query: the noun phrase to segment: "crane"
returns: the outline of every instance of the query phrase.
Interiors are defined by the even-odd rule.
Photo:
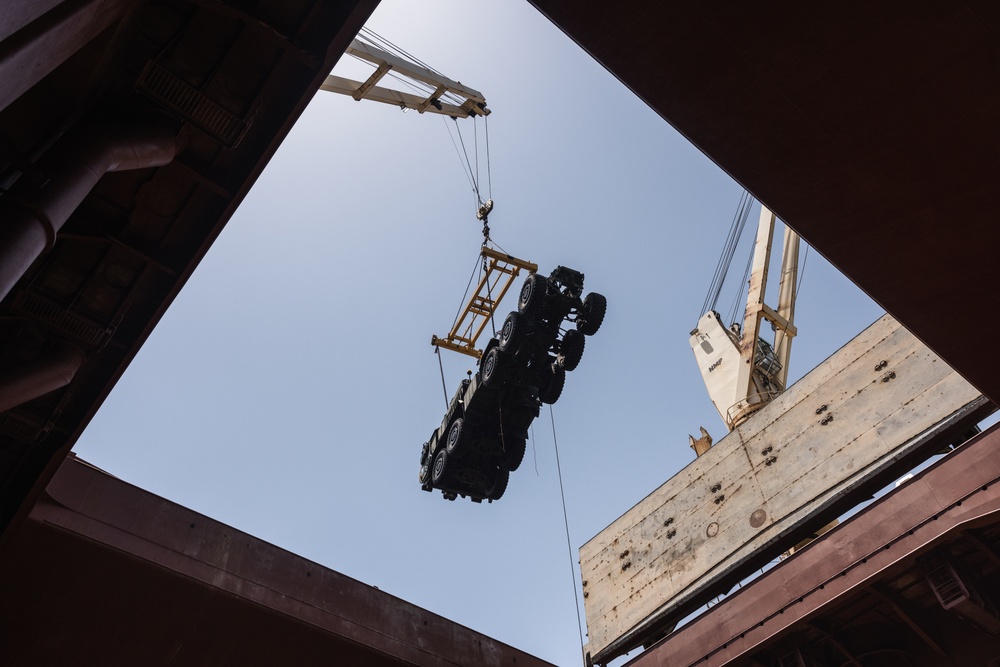
[[[330,74],[321,86],[322,90],[351,96],[356,100],[366,99],[417,111],[421,113],[428,112],[459,118],[490,115],[485,99],[481,93],[459,82],[454,81],[427,67],[411,62],[371,44],[355,39],[347,50],[347,54],[375,65],[376,69],[363,83]],[[418,95],[375,85],[390,72],[416,90],[424,89],[427,95]]]
[[[797,332],[793,324],[798,264],[799,236],[786,225],[783,242],[777,309],[770,307],[764,302],[775,226],[775,214],[762,205],[754,249],[747,303],[742,323],[723,323],[718,312],[710,310],[702,315],[696,328],[690,332],[689,341],[711,399],[730,432],[786,389],[792,341]],[[761,337],[761,322],[769,321],[776,332],[773,344]],[[697,452],[711,444],[711,439],[702,428],[702,439],[690,439]]]

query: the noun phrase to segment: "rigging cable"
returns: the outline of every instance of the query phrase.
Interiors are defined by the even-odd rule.
[[[482,205],[483,202],[481,196],[479,196],[479,190],[478,185],[480,182],[480,177],[479,168],[480,164],[478,148],[479,148],[478,137],[478,124],[474,115],[473,118],[474,144],[475,173],[476,173],[475,179],[477,185],[476,189],[477,197],[479,197],[479,201],[477,202],[477,206]]]
[[[744,289],[748,289],[748,283],[753,257],[753,249],[752,247],[745,266],[744,273],[741,280],[739,289],[732,304],[728,321],[730,324],[736,321],[739,306],[741,302],[745,302]]]
[[[365,44],[366,37],[371,45],[384,50],[412,63],[416,64],[442,78],[446,78],[441,72],[402,48],[368,28],[362,27],[361,32],[365,37],[358,40]],[[418,88],[410,82],[411,87],[426,94],[432,94],[437,89],[432,85],[425,82],[420,82],[423,88]],[[449,101],[459,105],[464,101],[449,91],[447,91],[441,96]],[[397,76],[390,70],[388,75],[400,81],[407,82],[410,80]]]
[[[488,199],[492,199],[492,188],[491,173],[490,160],[489,139],[488,120],[488,116],[484,116],[484,128],[485,138],[486,158],[486,162],[488,181]]]
[[[484,205],[479,186],[480,176],[479,172],[480,164],[479,153],[477,113],[470,113],[473,119],[475,168],[470,162],[469,153],[456,118],[452,117],[456,124],[456,129],[461,147],[461,151],[445,119],[451,141],[475,196],[475,205],[480,212],[483,225],[484,246],[491,243],[487,217],[489,209],[482,213]],[[442,74],[432,67],[367,27],[362,27],[358,38],[361,43],[389,52],[419,65],[443,78]],[[432,95],[437,89],[423,82],[416,83],[408,78],[403,78],[390,71],[388,75],[412,89],[423,94]],[[452,330],[457,325],[464,303],[476,273],[474,267],[452,326]],[[491,172],[489,161],[489,145],[488,122],[486,121],[485,132],[487,169],[490,197],[492,193]],[[434,347],[438,358],[447,409],[448,397],[439,347]],[[441,97],[460,106],[465,101],[450,91],[446,91]],[[496,334],[495,319],[491,311],[490,321],[494,337]],[[488,298],[492,301],[491,286],[487,278],[486,284]],[[487,271],[485,257],[480,272]],[[368,62],[361,58],[352,54],[357,61]]]
[[[551,404],[549,404],[550,419],[552,424],[553,440],[556,458],[557,469],[564,521],[568,554],[570,562],[570,567],[577,619],[580,644],[581,648],[584,644],[582,625],[582,621],[579,607],[580,605],[575,576],[575,560],[573,556],[565,497],[558,448],[553,412]]]
[[[808,259],[810,246],[806,244],[804,256],[799,274],[799,277],[796,283],[796,288],[794,294],[793,301],[797,300],[799,292],[804,281],[806,267],[806,263]]]
[[[535,446],[535,438],[533,422],[530,428],[532,447],[533,458],[534,462],[534,466],[536,477],[540,477],[539,476],[537,457],[537,450]]]
[[[743,233],[754,199],[748,192],[744,190],[730,226],[724,246],[719,258],[714,274],[699,317],[707,312],[715,309],[723,286],[740,239]]]
[[[732,237],[726,261],[724,273],[721,275],[719,284],[717,286],[712,307],[714,309],[724,284],[740,241],[742,238],[751,209],[754,203],[754,198],[747,193],[743,203],[742,210],[739,211],[739,217],[737,225]],[[749,268],[752,264],[753,246],[751,246],[748,255],[748,259],[747,268],[743,279],[738,290],[742,293],[749,274]]]
[[[735,230],[739,216],[742,210],[747,191],[743,190],[737,210],[734,216],[727,234],[726,241],[717,262],[699,317],[705,313],[708,312],[716,286],[725,272],[725,258]]]
[[[362,38],[359,34],[359,41],[363,44],[382,50],[414,63],[440,76],[444,75],[397,46],[388,40],[363,27],[362,32],[370,33]],[[426,95],[431,93],[436,89],[426,82],[416,82],[408,77],[403,77],[398,75],[390,69],[386,75],[396,80],[417,92]],[[358,61],[370,66],[371,62],[352,53],[351,57]]]
[[[461,151],[460,151],[452,133],[450,127],[447,123],[447,118],[442,116],[442,119],[446,125],[449,135],[465,174],[474,192],[478,191],[477,190],[473,177],[466,165],[468,163],[468,159],[466,155],[465,162],[462,162],[463,158]]]
[[[488,240],[489,245],[493,247],[503,253],[509,255],[509,253],[502,247],[498,244],[490,237]]]
[[[441,72],[395,44],[368,28],[363,26],[358,36],[358,41],[365,45],[387,52],[421,67],[433,73],[443,79],[447,79]],[[412,89],[426,95],[433,95],[436,90],[435,86],[425,82],[419,82],[419,87],[412,79],[400,77],[391,70],[385,74],[407,85]],[[445,90],[439,99],[444,100],[457,106],[464,104],[466,99],[449,90]],[[350,54],[356,59],[369,65],[371,62],[356,55]]]
[[[362,27],[360,32],[370,39],[377,47],[380,43],[387,51],[393,52],[397,55],[406,58],[440,76],[444,76],[435,69],[380,35],[367,27]]]
[[[435,346],[435,352],[438,358],[441,375],[442,387],[444,392],[445,408],[447,412],[449,406],[449,402],[445,379],[443,368],[443,363],[441,359],[440,350],[439,346]]]
[[[468,169],[473,185],[473,190],[476,196],[476,206],[477,208],[483,204],[483,201],[480,194],[478,179],[474,174],[472,166],[469,158],[468,151],[464,143],[460,128],[457,124],[457,118],[452,118],[456,124],[456,129]]]
[[[473,114],[474,143],[473,156],[475,163],[474,168],[456,116],[451,118],[455,123],[455,134],[451,131],[451,126],[447,124],[447,118],[443,118],[451,140],[464,172],[469,182],[475,197],[475,207],[480,212],[486,203],[482,197],[480,186],[480,165],[477,116]],[[492,200],[492,182],[489,143],[488,120],[484,119],[485,131],[486,166],[488,182],[488,192],[487,199]],[[487,218],[483,214],[480,218],[484,224],[484,236],[488,238]],[[455,140],[456,133],[458,137],[458,144]]]

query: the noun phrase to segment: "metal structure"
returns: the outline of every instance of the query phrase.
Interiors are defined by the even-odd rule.
[[[484,270],[476,289],[460,313],[450,332],[442,338],[433,335],[431,342],[434,346],[451,350],[479,359],[483,352],[475,346],[487,325],[493,318],[496,308],[522,270],[532,273],[537,272],[537,265],[483,246],[480,253],[484,261]]]
[[[995,256],[1000,237],[996,224],[995,175],[1000,169],[1000,135],[995,130],[1000,91],[995,85],[1000,17],[991,1],[864,4],[834,7],[771,1],[750,6],[720,8],[705,4],[655,3],[636,11],[628,5],[592,0],[527,0],[752,195],[994,402],[1000,401],[1000,356],[986,354],[959,332],[955,314],[972,314],[984,331],[1000,329],[1000,316],[990,307],[996,287]]]
[[[232,4],[177,0],[149,3],[132,0],[44,1],[5,6],[0,28],[0,174],[0,474],[0,530],[15,526],[45,485],[255,181],[313,95],[375,7],[377,0],[361,0],[332,4],[318,0]]]
[[[816,6],[767,1],[746,7],[669,3],[648,4],[639,13],[629,6],[592,0],[529,0],[537,8],[663,118],[770,209],[989,399],[1000,401],[1000,359],[972,342],[962,318],[972,316],[978,329],[991,331],[1000,325],[1000,315],[992,306],[996,293],[995,175],[1000,167],[1000,135],[994,129],[1000,97],[995,81],[1000,17],[990,2]],[[811,543],[773,571],[631,660],[634,667],[706,665],[920,665],[990,664],[1000,655],[995,636],[956,611],[963,601],[946,610],[928,584],[919,558],[940,555],[958,571],[978,573],[973,589],[980,598],[1000,598],[997,562],[999,516],[995,511],[965,512],[973,498],[995,497],[996,483],[975,473],[998,442],[995,429],[949,455],[914,488],[906,484],[878,504]]]
[[[350,96],[359,101],[363,99],[389,104],[405,109],[413,109],[420,113],[429,112],[457,118],[489,115],[490,111],[486,106],[486,100],[480,92],[422,66],[406,61],[371,44],[354,39],[345,53],[376,65],[375,71],[363,83],[333,75],[328,76],[321,86],[322,90]],[[424,97],[415,94],[378,86],[377,85],[390,71],[396,75],[430,87],[432,91]],[[447,98],[455,98],[458,104],[448,103]]]
[[[669,631],[679,620],[809,535],[822,533],[824,525],[909,468],[961,441],[995,406],[887,314],[739,426],[584,545],[579,552],[589,635],[588,651],[600,665]]]
[[[19,178],[47,182],[37,164],[80,121],[172,119],[183,149],[166,165],[107,172],[53,236],[0,304],[0,371],[35,388],[27,393],[9,384],[18,406],[6,408],[0,421],[0,544],[4,664],[155,664],[179,646],[196,646],[191,662],[258,664],[413,664],[411,656],[387,658],[380,641],[411,631],[429,664],[539,664],[522,655],[490,652],[490,644],[454,625],[422,615],[357,582],[335,611],[338,618],[375,619],[375,632],[364,633],[347,621],[338,641],[316,623],[309,604],[267,614],[257,598],[237,595],[211,578],[190,589],[198,561],[184,558],[197,548],[232,557],[223,577],[247,591],[293,595],[298,586],[280,577],[254,582],[253,569],[237,567],[240,546],[221,525],[189,544],[175,538],[192,530],[190,513],[130,515],[138,496],[113,483],[82,487],[78,496],[99,502],[86,524],[71,512],[54,513],[47,489],[72,447],[378,1],[49,0],[6,4],[0,26],[0,187],[7,192]],[[996,291],[995,175],[1000,169],[1000,87],[995,86],[1000,20],[993,2],[792,4],[645,3],[642,8],[596,0],[528,0],[647,104],[759,199],[987,397],[1000,401],[1000,359],[968,332],[1000,330],[1000,312],[991,307]],[[917,666],[988,664],[1000,654],[987,612],[976,611],[977,600],[1000,597],[1000,515],[995,510],[998,431],[993,429],[805,549],[635,660],[634,665],[884,664],[900,654]],[[923,563],[938,581],[950,579],[965,596],[939,598]],[[273,646],[308,651],[305,657],[267,654],[259,636]],[[280,555],[273,546],[254,544],[263,563]],[[160,555],[191,566],[191,570],[169,569]],[[148,530],[145,540],[115,524]],[[481,653],[457,653],[482,640]],[[656,280],[655,266],[636,279]]]
[[[460,495],[476,502],[498,500],[506,489],[510,473],[519,467],[524,456],[528,431],[542,404],[554,404],[562,393],[567,373],[576,369],[582,359],[586,337],[597,334],[606,316],[606,297],[594,291],[584,295],[584,273],[559,265],[548,277],[534,272],[528,275],[520,291],[516,310],[508,314],[499,333],[491,338],[474,374],[462,381],[438,427],[421,448],[419,480],[424,491],[441,490],[445,499],[454,500]],[[562,329],[569,322],[575,323],[575,329]]]
[[[297,665],[546,665],[532,656],[114,478],[72,457],[69,451],[377,4],[377,0],[252,0],[245,2],[186,0],[47,0],[5,3],[0,13],[0,560],[0,665],[292,664]]]
[[[792,340],[797,331],[793,323],[798,261],[799,236],[786,225],[783,245],[777,310],[765,305],[765,298],[775,221],[775,215],[762,205],[753,255],[752,270],[750,274],[747,304],[742,324],[735,323],[728,327],[721,321],[718,313],[713,311],[704,314],[691,334],[689,341],[712,401],[729,430],[733,430],[757,411],[775,399],[786,387]],[[776,333],[773,345],[761,337],[761,321],[770,321]]]
[[[376,667],[436,667],[454,665],[552,667],[549,663],[382,591],[115,478],[71,455],[62,463],[47,488],[4,547],[0,583],[0,620],[6,636],[0,647],[0,662],[5,665],[274,665],[362,665]]]
[[[753,581],[743,585],[713,607],[627,663],[632,667],[813,665],[906,665],[933,667],[952,665],[992,665],[1000,654],[1000,615],[995,604],[1000,587],[1000,522],[1000,429],[993,428],[982,434]]]

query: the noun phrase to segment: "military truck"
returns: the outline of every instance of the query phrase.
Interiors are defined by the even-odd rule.
[[[595,334],[604,320],[607,299],[596,292],[582,297],[584,274],[560,265],[547,277],[534,273],[528,276],[519,294],[518,309],[508,315],[497,337],[490,340],[480,360],[478,370],[463,381],[453,397],[439,427],[421,449],[419,481],[424,490],[440,489],[446,499],[453,500],[460,496],[479,502],[499,499],[506,489],[510,473],[518,468],[525,454],[528,430],[542,403],[552,404],[560,397],[565,381],[565,373],[576,368],[581,361],[586,336]],[[574,322],[576,329],[562,330],[563,321]]]

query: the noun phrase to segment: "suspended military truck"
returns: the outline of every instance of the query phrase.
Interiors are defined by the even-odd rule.
[[[461,384],[451,401],[441,423],[421,449],[419,480],[424,491],[441,490],[446,499],[468,497],[475,502],[496,500],[503,495],[511,472],[517,469],[523,459],[529,427],[543,403],[551,404],[558,400],[565,382],[566,372],[574,370],[582,358],[586,336],[595,334],[603,322],[606,310],[606,298],[598,293],[583,294],[584,274],[560,265],[547,278],[534,272],[528,276],[519,294],[518,309],[507,316],[497,337],[491,338],[480,358],[478,370]],[[575,328],[563,330],[563,322],[575,323]]]

